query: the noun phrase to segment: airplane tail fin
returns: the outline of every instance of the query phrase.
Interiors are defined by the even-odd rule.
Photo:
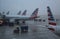
[[[22,14],[22,15],[26,15],[27,10],[25,10]]]
[[[20,11],[16,14],[19,15],[21,14],[21,11]]]
[[[56,30],[52,27],[55,26],[56,26],[56,22],[53,16],[49,6],[47,7],[48,17],[48,24],[50,25],[48,29],[52,31],[54,31]]]
[[[37,17],[38,11],[39,8],[36,8],[34,12],[32,13],[31,18],[37,18],[38,16]]]
[[[5,14],[9,15],[9,11]]]
[[[53,25],[56,26],[56,22],[53,16],[49,6],[47,7],[48,17],[49,25]]]

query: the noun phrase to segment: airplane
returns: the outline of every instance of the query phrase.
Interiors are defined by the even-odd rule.
[[[48,17],[48,26],[47,26],[49,30],[50,30],[57,34],[60,34],[60,26],[58,25],[57,25],[56,21],[53,16],[51,10],[49,6],[47,7]]]
[[[27,16],[23,15],[24,16],[18,15],[5,15],[4,18],[5,18],[3,23],[7,25],[10,24],[11,25],[12,24],[13,25],[15,23],[20,23],[18,22],[23,21],[21,22],[29,20],[34,20],[34,19],[39,17],[38,15],[37,17],[38,11],[39,8],[36,8],[32,14],[31,16]],[[25,12],[26,12],[26,11],[25,10]]]
[[[39,17],[38,15],[37,17],[38,11],[39,8],[36,8],[32,14],[31,16],[26,16],[14,15],[6,15],[6,18],[9,19],[14,19],[25,20],[31,20]]]

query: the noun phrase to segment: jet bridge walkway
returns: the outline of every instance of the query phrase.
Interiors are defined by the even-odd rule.
[[[19,32],[19,34],[17,33],[18,34],[14,33],[13,34],[13,30],[14,30],[16,26],[11,27],[7,26],[4,26],[0,27],[0,39],[60,39],[60,37],[59,37],[50,31],[44,26],[38,25],[29,25],[29,28],[28,33],[23,33]]]

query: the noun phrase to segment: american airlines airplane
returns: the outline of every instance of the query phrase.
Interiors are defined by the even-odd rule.
[[[51,10],[49,6],[47,7],[48,17],[48,22],[49,26],[48,24],[48,29],[52,31],[57,34],[60,34],[60,26],[58,25],[57,25],[56,21],[53,16]]]
[[[38,15],[37,17],[38,11],[39,8],[36,8],[30,17],[29,16],[25,16],[15,15],[6,15],[6,18],[9,19],[14,19],[25,20],[29,20],[34,19],[39,17]],[[26,9],[24,13],[25,15],[26,11]]]
[[[31,16],[25,16],[27,11],[25,10],[23,14],[22,15],[24,16],[18,15],[5,15],[5,18],[9,20],[6,21],[7,25],[8,23],[12,23],[16,22],[17,19],[17,22],[30,20],[34,20],[34,19],[39,17],[38,15],[37,17],[38,11],[39,8],[36,8],[32,14]]]

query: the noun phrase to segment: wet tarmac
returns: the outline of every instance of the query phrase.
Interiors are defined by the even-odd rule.
[[[28,26],[29,28],[27,33],[21,33],[21,31],[18,33],[13,33],[13,30],[17,27],[15,26],[10,26],[12,27],[6,26],[1,26],[0,29],[0,39],[60,39],[60,37],[56,35],[52,32],[48,30],[45,26],[39,25],[30,25]],[[20,26],[19,27],[20,29]]]

